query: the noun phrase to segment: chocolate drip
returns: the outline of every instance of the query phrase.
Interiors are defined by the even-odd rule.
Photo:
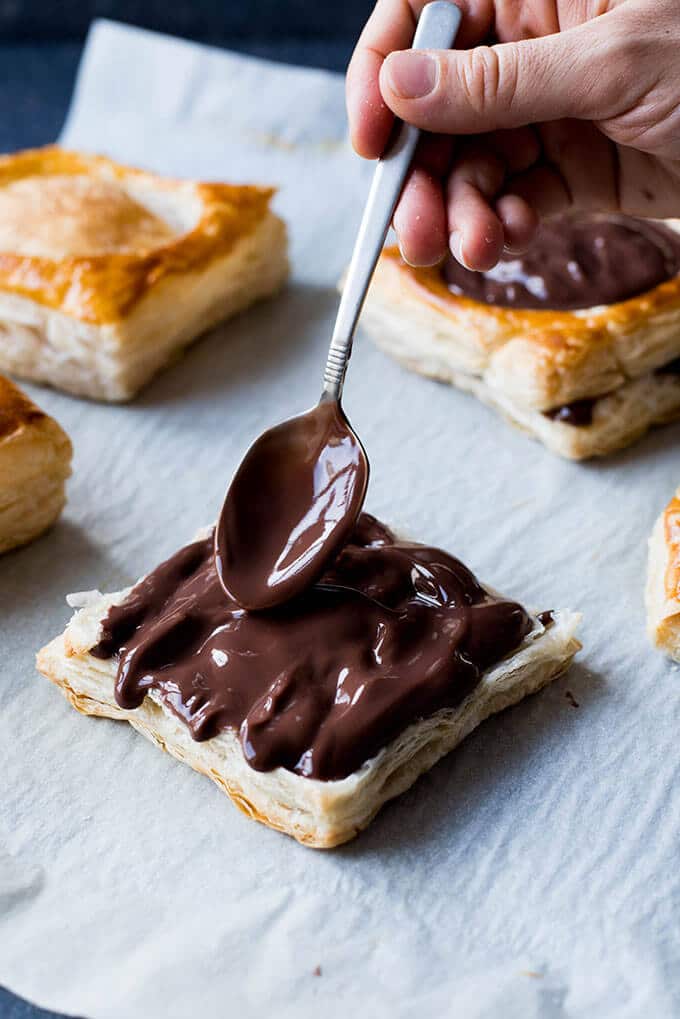
[[[678,274],[680,270],[680,236],[669,228],[657,223],[624,217],[586,217],[560,216],[542,224],[530,249],[523,256],[505,253],[496,267],[486,273],[470,272],[451,257],[443,264],[442,274],[451,291],[487,304],[513,308],[570,310],[617,303],[648,291]]]
[[[575,401],[549,410],[544,412],[544,416],[554,420],[578,427],[584,427],[592,424],[594,408],[597,401],[598,397],[594,397]]]
[[[592,424],[595,405],[597,401],[607,394],[601,394],[601,396],[586,398],[553,408],[547,411],[543,412],[545,417],[578,427],[584,427]],[[668,375],[673,376],[680,376],[680,358],[677,358],[655,369],[654,374],[658,376]]]
[[[678,357],[666,364],[661,366],[655,370],[655,374],[660,375],[675,375],[680,376],[680,357]]]
[[[487,668],[517,648],[532,627],[532,619],[519,604],[490,596],[461,562],[441,550],[395,540],[388,529],[364,513],[349,540],[320,582],[279,608],[253,614],[226,598],[215,572],[212,536],[183,548],[136,585],[122,605],[112,607],[104,621],[100,642],[89,652],[99,658],[119,657],[114,697],[126,709],[138,708],[148,690],[157,690],[165,704],[188,726],[194,740],[205,740],[228,728],[238,732],[246,760],[258,771],[280,766],[317,779],[339,779],[355,771],[409,724],[440,709],[457,705],[472,691]]]

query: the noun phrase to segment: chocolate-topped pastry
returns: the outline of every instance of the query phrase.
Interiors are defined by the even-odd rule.
[[[245,757],[259,771],[281,766],[306,776],[332,780],[345,777],[378,752],[395,735],[418,718],[461,703],[479,681],[484,670],[514,650],[532,628],[531,618],[519,604],[490,596],[461,562],[439,549],[399,541],[370,515],[363,514],[352,536],[320,581],[294,600],[268,612],[249,613],[227,598],[218,581],[210,537],[186,547],[142,580],[123,603],[112,607],[103,623],[101,639],[90,653],[98,658],[118,657],[115,699],[122,709],[138,708],[149,689],[156,689],[170,709],[187,724],[195,740],[208,740],[226,727],[238,732]]]
[[[395,539],[389,528],[363,514],[349,541],[317,584],[282,606],[262,612],[247,612],[226,599],[215,572],[211,530],[184,548],[126,592],[72,596],[81,605],[64,632],[38,653],[38,667],[81,712],[125,720],[153,741],[218,784],[245,813],[314,847],[332,847],[352,838],[373,819],[383,803],[404,791],[489,715],[514,704],[563,672],[580,646],[575,636],[580,616],[564,609],[534,616],[516,602],[489,593],[463,564],[442,550]]]
[[[443,263],[442,273],[452,293],[472,298],[490,305],[531,309],[573,310],[621,302],[650,290],[680,273],[680,235],[660,224],[624,217],[594,217],[560,216],[542,223],[529,249],[523,254],[504,253],[499,263],[486,273],[472,272],[464,268],[451,256]]]
[[[567,215],[544,222],[527,252],[519,256],[506,253],[495,268],[485,273],[469,272],[451,257],[438,267],[415,268],[405,263],[396,247],[384,250],[361,319],[378,344],[411,369],[469,391],[558,454],[575,460],[604,455],[630,444],[655,425],[666,424],[680,416],[680,387],[677,383],[680,354],[680,220],[656,222],[615,215]],[[452,416],[461,412],[452,402]]]

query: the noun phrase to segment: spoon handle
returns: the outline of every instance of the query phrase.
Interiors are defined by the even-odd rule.
[[[340,400],[355,330],[368,288],[420,137],[420,129],[396,120],[393,137],[377,164],[342,293],[324,374],[323,397]],[[418,22],[412,45],[413,49],[446,49],[452,47],[461,19],[460,9],[448,0],[435,0],[424,7]]]

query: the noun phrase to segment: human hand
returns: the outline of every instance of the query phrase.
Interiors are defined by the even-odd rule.
[[[393,220],[404,258],[414,265],[434,264],[450,249],[466,267],[483,271],[494,267],[505,247],[511,251],[526,248],[540,218],[571,208],[583,211],[615,211],[648,218],[680,215],[680,5],[676,0],[489,0],[456,0],[463,13],[457,51],[407,51],[424,0],[379,0],[358,42],[347,73],[347,104],[353,145],[360,156],[377,158],[386,145],[394,114],[426,131]],[[480,44],[492,34],[500,43],[490,46]]]

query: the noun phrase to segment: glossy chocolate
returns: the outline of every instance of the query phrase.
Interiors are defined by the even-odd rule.
[[[318,779],[341,779],[356,770],[409,724],[440,709],[458,705],[479,683],[483,671],[517,648],[534,624],[521,605],[489,596],[466,567],[442,550],[396,541],[391,533],[371,516],[362,514],[353,534],[321,581],[279,608],[253,614],[226,598],[216,575],[212,536],[187,546],[137,584],[122,605],[112,607],[104,621],[100,643],[90,653],[103,659],[118,656],[115,701],[126,710],[138,707],[149,690],[157,690],[165,704],[187,724],[194,740],[205,740],[228,728],[238,732],[246,760],[258,771],[281,767]]]
[[[512,308],[570,310],[620,302],[650,290],[680,273],[680,236],[669,228],[656,223],[624,217],[585,217],[561,216],[542,223],[529,250],[523,255],[504,254],[496,267],[485,273],[469,272],[450,256],[442,266],[443,277],[454,294],[466,296],[487,304]]]
[[[661,375],[673,375],[680,376],[680,356],[656,369],[656,374]]]
[[[584,427],[592,425],[595,405],[607,393],[600,396],[586,398],[553,408],[543,413],[552,420],[560,421],[578,427]],[[677,358],[655,369],[654,374],[658,376],[663,375],[680,376],[680,358]]]
[[[598,397],[592,397],[575,401],[556,407],[544,412],[544,415],[552,420],[559,421],[577,427],[583,427],[591,425],[593,420],[594,408],[597,401]]]
[[[265,609],[291,599],[313,583],[346,540],[361,510],[368,480],[368,463],[363,449],[336,401],[322,401],[317,407],[264,433],[252,446],[233,479],[216,529],[215,554],[218,575],[226,594],[244,608]]]

